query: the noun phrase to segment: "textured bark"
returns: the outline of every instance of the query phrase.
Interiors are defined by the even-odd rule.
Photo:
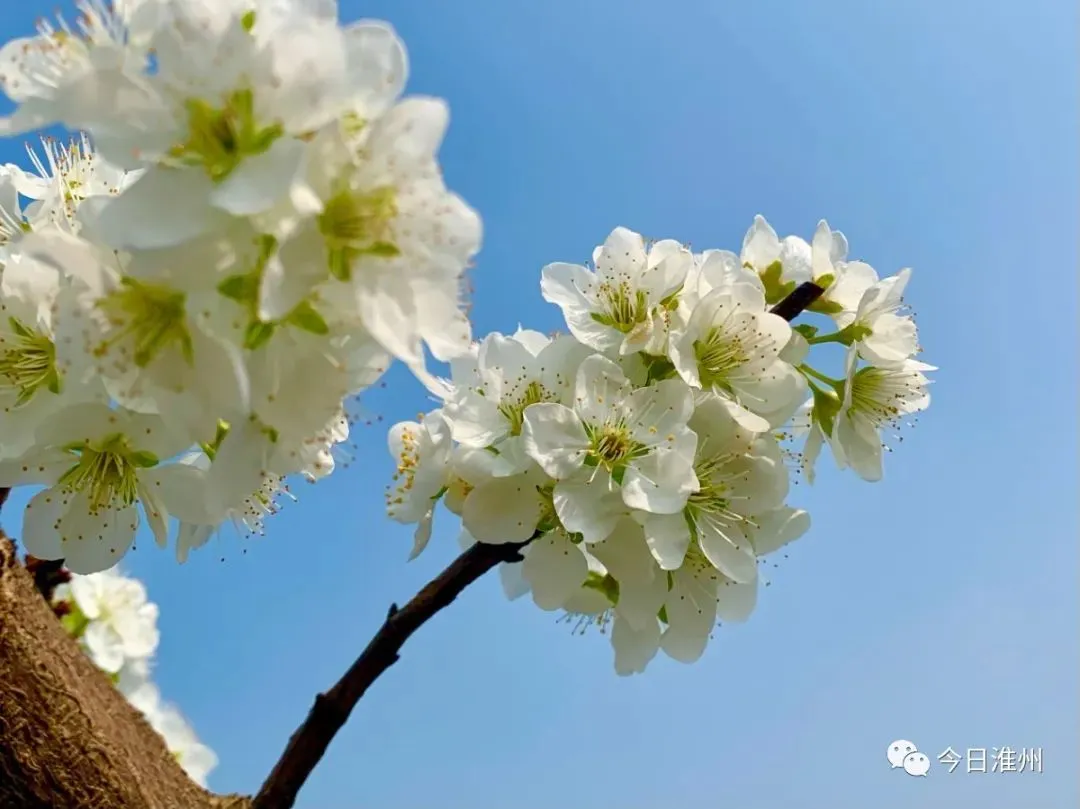
[[[161,738],[67,635],[34,584],[34,579],[19,562],[13,544],[0,532],[0,809],[248,809],[252,802],[244,796],[214,796],[192,782],[168,752]]]

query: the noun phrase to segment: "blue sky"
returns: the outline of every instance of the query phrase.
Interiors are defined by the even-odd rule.
[[[616,224],[709,247],[737,248],[755,213],[765,214],[781,233],[809,234],[822,216],[848,236],[854,254],[888,274],[908,265],[927,360],[940,366],[933,406],[888,461],[885,480],[874,486],[830,471],[791,498],[812,512],[815,527],[789,552],[750,623],[720,630],[702,662],[688,668],[659,658],[643,677],[615,678],[606,637],[577,637],[526,601],[507,604],[494,579],[482,581],[409,643],[399,664],[370,691],[300,797],[302,809],[624,809],[952,807],[1065,809],[1077,805],[1077,354],[1077,8],[1059,0],[976,0],[694,2],[435,0],[342,2],[342,17],[379,16],[396,25],[411,51],[411,91],[448,97],[453,119],[443,153],[448,183],[483,213],[487,238],[473,276],[476,331],[557,328],[559,312],[539,297],[539,269],[550,260],[582,261]],[[384,427],[428,407],[420,387],[397,369],[367,405],[387,423],[357,430],[356,463],[318,486],[305,486],[260,542],[225,538],[180,566],[145,540],[127,561],[162,608],[158,682],[222,759],[210,782],[219,792],[256,789],[317,692],[338,678],[378,625],[390,602],[407,599],[454,555],[456,527],[446,514],[425,557],[406,565],[411,533],[382,517],[382,490],[390,470]],[[912,739],[934,759],[944,748],[1042,747],[1044,774],[947,774],[939,764],[922,780],[888,769],[884,749],[895,738]],[[19,36],[54,4],[30,2],[6,8],[0,35]],[[20,143],[5,142],[0,160],[23,161]],[[4,512],[8,529],[17,532],[17,496]]]

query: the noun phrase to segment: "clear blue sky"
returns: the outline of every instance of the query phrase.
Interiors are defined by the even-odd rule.
[[[933,407],[893,456],[877,486],[829,472],[793,498],[813,513],[814,527],[790,552],[749,624],[719,631],[704,660],[690,668],[659,659],[642,678],[616,679],[605,637],[577,637],[527,602],[506,604],[494,578],[482,582],[411,641],[398,665],[369,693],[300,797],[302,809],[703,809],[1071,808],[1077,805],[1077,269],[1077,5],[1063,0],[977,0],[692,2],[437,0],[342,2],[342,17],[381,16],[398,27],[412,54],[412,90],[448,97],[453,119],[444,152],[447,181],[484,214],[487,238],[474,277],[476,330],[557,327],[558,311],[539,297],[539,269],[550,260],[583,260],[614,225],[692,242],[695,247],[737,247],[755,212],[765,214],[781,232],[810,234],[821,216],[846,233],[856,254],[888,274],[908,265],[927,360],[940,366]],[[222,540],[181,567],[145,539],[128,561],[162,609],[158,681],[223,761],[210,782],[219,791],[256,789],[319,689],[331,685],[366,642],[392,601],[406,599],[457,552],[448,514],[424,558],[406,566],[411,532],[382,517],[382,489],[390,469],[382,427],[357,431],[357,463],[323,484],[298,489],[302,500],[275,519],[265,541]],[[923,780],[888,770],[883,751],[897,737],[912,739],[932,756],[950,747],[1043,747],[1044,775],[946,773],[939,765]],[[391,423],[427,408],[419,385],[398,371],[368,405]],[[54,3],[26,2],[6,8],[0,35],[17,36]],[[3,143],[0,160],[21,160],[20,144]],[[16,531],[17,497],[4,522]]]

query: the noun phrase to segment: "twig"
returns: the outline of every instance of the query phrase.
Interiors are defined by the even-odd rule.
[[[393,603],[382,626],[350,668],[330,690],[317,696],[307,718],[291,737],[286,748],[254,799],[252,809],[292,809],[298,793],[361,698],[375,681],[399,659],[399,653],[406,640],[427,621],[450,604],[471,584],[497,565],[522,560],[520,552],[536,535],[523,543],[495,545],[477,543],[462,554],[402,608]],[[771,310],[790,321],[816,300],[824,291],[816,285],[808,282],[801,285]]]
[[[823,288],[812,282],[804,282],[771,309],[772,313],[780,316],[789,321],[793,320],[816,301],[825,292]]]
[[[24,564],[27,570],[33,577],[35,586],[48,603],[51,603],[56,589],[59,585],[71,582],[71,573],[64,568],[64,560],[43,560],[26,553]]]
[[[477,543],[463,553],[402,608],[392,605],[383,625],[343,677],[328,691],[318,695],[305,721],[292,736],[284,752],[254,799],[252,809],[291,809],[298,792],[324,754],[333,737],[345,723],[356,704],[375,680],[398,660],[401,647],[414,632],[441,610],[450,605],[464,589],[500,563],[521,561],[520,551],[531,539],[523,543],[497,545]]]

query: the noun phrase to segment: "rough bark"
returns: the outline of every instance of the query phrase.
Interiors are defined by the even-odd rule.
[[[34,579],[19,562],[13,544],[0,532],[0,809],[250,809],[250,799],[240,796],[215,796],[193,783],[167,751],[162,739],[67,635],[34,584]]]

